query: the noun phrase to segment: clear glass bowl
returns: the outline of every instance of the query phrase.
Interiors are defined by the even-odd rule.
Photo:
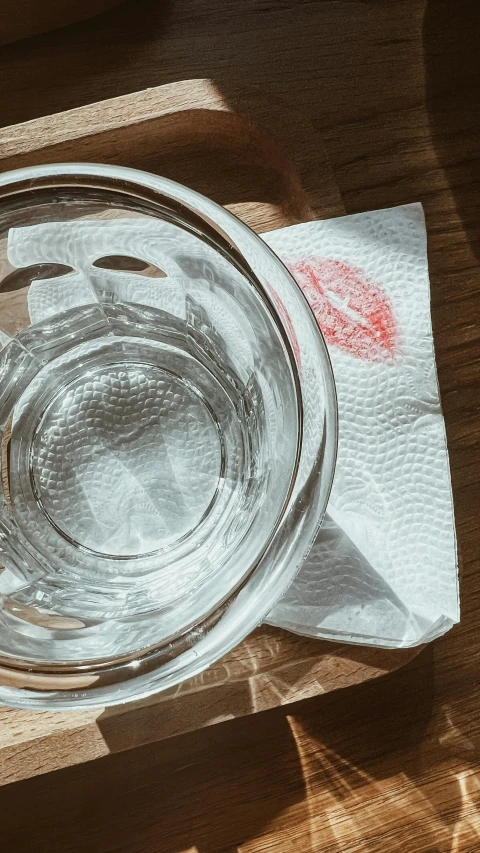
[[[291,582],[312,543],[324,513],[333,476],[337,439],[334,383],[325,344],[305,298],[284,266],[262,240],[226,210],[180,184],[130,169],[85,163],[28,168],[0,176],[0,403],[2,486],[0,505],[0,703],[27,708],[73,708],[108,705],[144,697],[198,674],[240,642],[265,616]]]

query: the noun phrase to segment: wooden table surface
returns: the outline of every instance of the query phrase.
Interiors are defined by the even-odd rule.
[[[269,851],[305,853],[463,853],[480,850],[480,632],[477,627],[479,602],[480,340],[480,132],[479,91],[480,5],[473,0],[181,0],[170,2],[136,0],[85,23],[2,48],[0,56],[1,124],[6,125],[151,86],[194,77],[211,78],[225,99],[237,84],[256,84],[306,116],[323,136],[348,213],[419,200],[424,204],[428,226],[433,318],[440,381],[450,451],[459,543],[462,555],[462,623],[404,668],[375,682],[101,759],[5,787],[0,792],[1,838],[4,851],[152,853],[223,853]]]

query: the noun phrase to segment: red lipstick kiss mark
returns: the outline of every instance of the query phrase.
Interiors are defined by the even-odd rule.
[[[333,345],[359,358],[373,362],[390,362],[395,354],[397,342],[397,330],[392,308],[382,289],[367,279],[361,270],[336,260],[310,258],[288,266],[291,272],[304,293],[313,311],[327,343]]]

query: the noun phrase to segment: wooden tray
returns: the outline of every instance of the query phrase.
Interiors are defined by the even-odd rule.
[[[314,218],[325,218],[346,212],[321,140],[308,123],[255,92],[238,92],[228,104],[209,80],[193,80],[147,90],[0,130],[0,170],[47,162],[92,161],[127,165],[158,173],[188,185],[225,205],[259,233]],[[85,761],[226,720],[370,680],[402,665],[414,655],[414,651],[385,651],[311,640],[263,626],[223,659],[200,676],[147,701],[96,711],[74,712],[27,712],[0,708],[0,785]]]

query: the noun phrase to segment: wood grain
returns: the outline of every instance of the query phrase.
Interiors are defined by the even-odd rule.
[[[233,210],[258,231],[319,217],[338,215],[346,212],[321,138],[308,123],[283,104],[263,98],[258,90],[250,88],[239,89],[227,102],[211,81],[199,79],[181,82],[139,92],[3,129],[0,136],[0,167],[2,171],[39,163],[81,161],[121,164],[153,171],[191,186]]]
[[[93,15],[97,15],[117,4],[121,0],[71,0],[67,3],[63,0],[8,0],[3,0],[0,9],[0,44],[11,42],[19,39],[23,39],[88,18]]]
[[[210,81],[197,80],[176,83],[6,128],[0,134],[0,168],[7,169],[35,163],[75,160],[118,163],[138,166],[180,179],[220,200],[257,230],[266,230],[316,217],[344,213],[341,198],[321,139],[307,123],[279,105],[264,101],[256,90],[242,90],[227,104]],[[0,710],[0,785],[79,763],[223,721],[366,681],[399,667],[414,656],[415,650],[401,652],[365,649],[353,654],[340,644],[320,643],[265,626],[252,634],[240,646],[200,676],[145,702],[80,715]],[[18,321],[20,298],[26,301],[26,287],[0,294],[2,317]],[[21,686],[21,674],[0,669],[0,682]]]
[[[480,849],[480,634],[479,495],[480,263],[480,139],[478,46],[480,42],[480,8],[469,0],[243,0],[176,0],[175,4],[143,3],[128,5],[99,19],[29,43],[6,48],[1,59],[2,122],[10,124],[138,89],[193,77],[210,77],[227,104],[234,91],[251,82],[262,87],[265,100],[281,98],[322,135],[347,213],[420,200],[426,209],[436,351],[451,461],[458,535],[462,559],[462,624],[401,670],[363,685],[218,725],[4,787],[0,795],[4,849],[71,853],[93,848],[104,853],[261,852],[312,853],[474,853]]]

